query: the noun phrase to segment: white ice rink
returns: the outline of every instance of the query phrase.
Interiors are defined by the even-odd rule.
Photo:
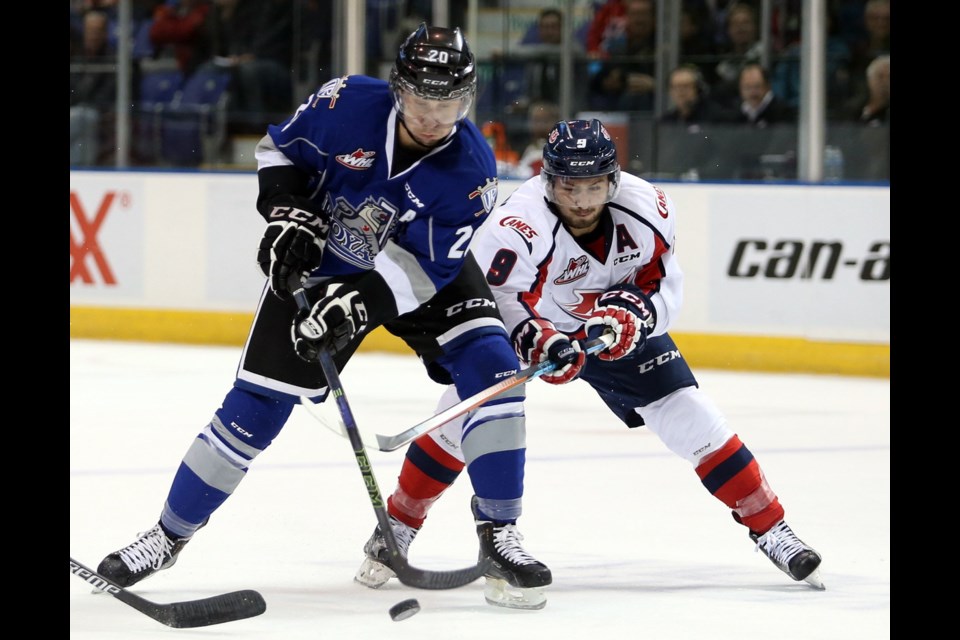
[[[77,640],[145,640],[151,638],[257,640],[606,639],[691,640],[874,640],[890,637],[890,379],[751,374],[698,370],[698,379],[761,465],[797,534],[823,554],[821,573],[827,591],[817,592],[784,576],[758,551],[724,506],[706,492],[689,464],[671,454],[649,430],[624,428],[582,381],[556,387],[535,380],[528,388],[528,456],[524,513],[519,523],[528,550],[551,567],[554,579],[543,611],[515,611],[486,605],[480,581],[452,591],[421,591],[393,582],[377,591],[351,581],[376,520],[349,444],[298,407],[274,444],[259,457],[236,492],[182,551],[177,565],[130,589],[158,603],[192,599],[240,589],[258,589],[267,601],[267,612],[255,618],[197,629],[169,629],[70,575],[70,638]],[[71,346],[70,441],[70,554],[90,567],[155,523],[181,456],[218,406],[232,382],[240,348],[151,345],[73,340]],[[368,432],[395,433],[431,415],[442,388],[430,382],[415,357],[360,354],[345,369],[342,382],[360,428]],[[410,563],[425,569],[456,569],[476,561],[477,543],[469,510],[470,484],[466,472],[435,506],[410,552]],[[369,452],[383,494],[392,492],[403,457],[403,452]],[[392,622],[388,607],[415,596],[423,611],[406,621]],[[324,407],[335,422],[335,403]]]

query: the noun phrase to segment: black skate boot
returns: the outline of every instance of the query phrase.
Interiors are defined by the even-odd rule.
[[[804,581],[820,591],[826,589],[820,577],[819,568],[822,559],[819,553],[799,539],[784,521],[780,521],[763,535],[750,531],[749,536],[756,544],[756,549],[761,551],[781,570],[796,581]]]
[[[190,538],[169,538],[159,524],[147,531],[139,534],[139,538],[128,546],[105,557],[101,562],[97,570],[99,574],[122,587],[129,587],[159,571],[171,567],[176,563],[178,555]]]
[[[380,528],[379,523],[363,548],[366,557],[356,574],[354,580],[360,584],[374,589],[379,588],[396,575],[390,565],[390,552]],[[390,515],[391,528],[399,550],[406,557],[408,553],[409,546],[420,530],[409,526]]]
[[[523,538],[515,524],[501,524],[481,519],[478,513],[478,499],[473,495],[471,503],[480,544],[480,560],[488,556],[493,562],[490,571],[486,574],[485,599],[490,605],[521,609],[542,609],[547,602],[543,588],[553,583],[550,569],[527,553],[520,544]]]

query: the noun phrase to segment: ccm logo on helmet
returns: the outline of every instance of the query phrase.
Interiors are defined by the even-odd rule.
[[[595,164],[595,160],[585,160],[581,161],[572,161],[568,164],[573,167],[582,166],[590,166]]]
[[[423,78],[422,83],[428,85],[445,86],[451,83],[449,80],[439,79],[441,80],[427,78]]]

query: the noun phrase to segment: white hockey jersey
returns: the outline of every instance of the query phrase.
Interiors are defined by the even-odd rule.
[[[589,316],[598,296],[616,284],[631,283],[640,287],[650,298],[656,310],[657,322],[651,337],[667,332],[682,303],[682,273],[673,251],[675,239],[675,210],[672,200],[659,188],[636,176],[622,172],[620,194],[607,205],[609,216],[601,217],[602,240],[589,245],[600,250],[596,254],[580,245],[548,207],[540,176],[529,179],[492,213],[473,241],[471,248],[492,289],[510,335],[519,324],[531,317],[541,317],[552,321],[559,330],[583,338],[582,325]]]

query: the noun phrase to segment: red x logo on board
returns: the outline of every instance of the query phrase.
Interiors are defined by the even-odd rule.
[[[70,255],[71,259],[70,276],[70,282],[79,281],[88,284],[93,284],[93,278],[88,267],[87,259],[91,258],[99,271],[104,283],[108,285],[116,285],[116,280],[104,254],[97,241],[97,235],[117,194],[112,191],[107,191],[92,221],[88,216],[78,196],[74,192],[70,192],[70,207],[71,215],[76,219],[81,235],[80,242],[75,237],[72,225],[70,232]]]

